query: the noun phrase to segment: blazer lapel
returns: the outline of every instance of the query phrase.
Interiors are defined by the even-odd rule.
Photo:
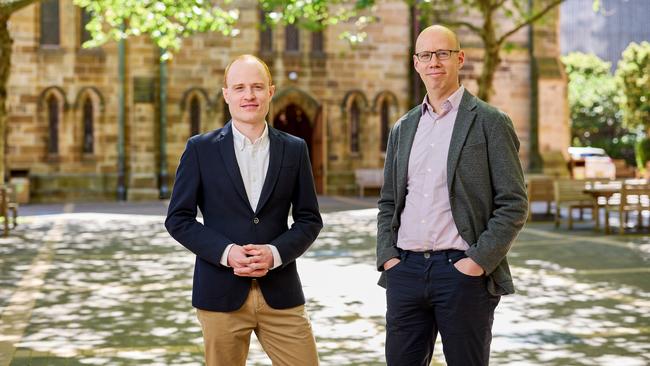
[[[421,115],[421,108],[416,108],[406,116],[401,125],[399,130],[397,155],[396,170],[396,175],[397,179],[396,188],[397,195],[396,202],[400,202],[402,198],[406,196],[406,189],[408,174],[408,168],[410,153]]]
[[[472,94],[465,90],[459,106],[458,113],[454,125],[448,153],[447,168],[447,180],[449,192],[452,192],[452,185],[455,174],[456,167],[465,141],[468,133],[476,117],[476,112],[473,111],[476,106],[476,99]]]
[[[245,203],[250,209],[250,203],[247,195],[245,191],[245,188],[234,150],[234,143],[232,127],[232,122],[226,124],[217,138],[220,154],[226,169],[225,169],[232,182],[235,189]]]
[[[281,164],[283,158],[284,146],[284,141],[277,131],[269,126],[269,139],[270,147],[269,165],[255,213],[257,214],[268,200],[272,192],[276,182],[279,176]]]

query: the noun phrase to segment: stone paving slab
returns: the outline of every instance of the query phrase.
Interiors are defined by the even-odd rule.
[[[130,206],[128,215],[112,214],[116,207],[103,206],[105,213],[90,213],[91,208],[68,207],[67,211],[78,213],[23,216],[18,229],[8,238],[0,239],[0,366],[35,365],[202,365],[202,350],[200,329],[190,302],[193,255],[169,237],[162,227],[164,204],[140,207]],[[650,365],[650,283],[647,279],[650,255],[650,240],[647,234],[620,237],[598,235],[588,228],[572,231],[554,229],[551,223],[530,223],[512,248],[510,259],[518,290],[516,295],[503,297],[495,318],[492,363],[496,365]],[[385,293],[376,285],[377,275],[374,266],[376,209],[358,209],[372,206],[372,201],[352,201],[330,201],[331,212],[324,214],[325,228],[316,243],[298,263],[323,365],[383,365]],[[253,342],[249,359],[249,365],[270,365],[257,342]],[[444,365],[440,342],[437,343],[433,365]],[[336,211],[350,206],[358,208],[352,211]]]
[[[114,201],[104,202],[75,202],[59,203],[37,204],[22,204],[19,208],[19,214],[21,217],[28,216],[35,216],[68,213],[110,213],[144,215],[158,215],[165,216],[169,200],[157,200],[155,201],[133,202],[118,202]],[[319,205],[322,212],[330,212],[359,209],[368,208],[376,208],[378,197],[362,197],[326,196],[318,196]]]

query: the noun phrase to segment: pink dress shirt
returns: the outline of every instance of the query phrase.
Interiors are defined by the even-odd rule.
[[[454,249],[466,250],[470,247],[460,236],[452,216],[447,183],[447,160],[451,137],[460,102],[465,88],[461,86],[458,90],[451,95],[443,104],[443,111],[439,114],[435,113],[426,96],[422,104],[422,113],[409,157],[406,200],[404,209],[401,215],[401,223],[398,233],[397,246],[405,250],[418,251]]]

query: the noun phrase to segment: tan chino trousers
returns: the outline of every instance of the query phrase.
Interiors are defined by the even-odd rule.
[[[204,339],[206,366],[244,366],[248,355],[251,333],[254,331],[263,348],[272,361],[274,366],[315,366],[319,365],[315,341],[307,314],[303,305],[287,309],[274,309],[267,305],[256,281],[254,279],[247,299],[240,309],[230,312],[216,312],[197,309],[197,316],[201,325]]]

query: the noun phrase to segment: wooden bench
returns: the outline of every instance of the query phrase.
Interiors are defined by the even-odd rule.
[[[11,230],[17,226],[18,208],[18,204],[13,196],[13,191],[10,186],[2,185],[0,188],[0,215],[3,219],[4,232],[2,233],[5,237],[9,235],[9,230],[11,225]]]
[[[364,198],[364,190],[367,188],[381,188],[384,182],[384,178],[383,169],[379,168],[380,169],[355,169],[355,182],[359,189],[359,196]]]

